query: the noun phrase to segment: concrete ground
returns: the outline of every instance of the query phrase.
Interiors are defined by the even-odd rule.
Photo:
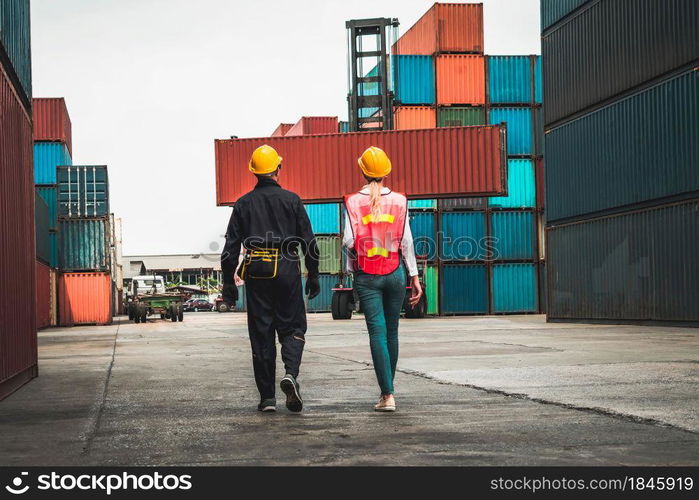
[[[404,320],[401,324],[401,355],[396,382],[397,414],[376,414],[371,410],[379,393],[372,368],[363,317],[343,322],[331,320],[328,314],[311,315],[301,379],[306,408],[302,415],[291,415],[281,405],[276,415],[255,412],[256,399],[244,314],[188,313],[183,324],[156,320],[140,326],[122,319],[111,326],[47,330],[40,333],[40,377],[0,403],[0,465],[185,465],[190,464],[385,465],[699,465],[699,426],[697,398],[699,329],[659,327],[547,324],[542,316],[474,317]]]

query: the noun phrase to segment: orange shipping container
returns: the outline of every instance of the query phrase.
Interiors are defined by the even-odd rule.
[[[100,325],[111,324],[112,320],[112,299],[111,294],[112,290],[111,279],[109,273],[101,272],[77,272],[73,273],[61,273],[58,283],[59,295],[59,321],[61,326],[71,326],[83,324],[96,324]]]
[[[485,105],[485,61],[483,56],[471,55],[450,54],[448,55],[440,55],[435,58],[436,84],[436,97],[438,105],[453,105],[457,104],[468,105]]]
[[[285,136],[313,135],[324,134],[337,133],[339,128],[339,122],[337,117],[326,117],[315,116],[311,117],[303,117],[293,126],[288,130]]]
[[[393,47],[393,54],[418,55],[431,55],[437,53],[449,52],[472,53],[482,54],[484,49],[483,10],[483,4],[457,3],[444,4],[436,2],[412,27],[401,36]]]
[[[394,119],[395,130],[427,129],[436,127],[436,110],[430,107],[410,106],[395,107]]]

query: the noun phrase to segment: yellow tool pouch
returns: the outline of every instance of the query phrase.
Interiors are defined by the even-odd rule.
[[[246,254],[239,273],[240,278],[244,280],[249,279],[271,279],[277,277],[278,263],[280,255],[278,249],[260,249],[256,250],[249,250]]]

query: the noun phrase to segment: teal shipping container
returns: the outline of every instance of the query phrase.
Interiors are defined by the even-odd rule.
[[[57,268],[59,263],[58,260],[58,235],[57,231],[50,230],[49,235],[49,244],[50,252],[49,265],[53,268]]]
[[[59,257],[59,268],[64,271],[110,271],[110,255],[109,218],[105,218],[79,219],[59,219],[58,247]]]
[[[535,218],[533,212],[509,211],[498,211],[491,214],[491,219],[493,242],[493,246],[496,251],[496,260],[514,260],[535,259]]]
[[[36,195],[42,198],[46,204],[48,209],[49,227],[51,229],[56,229],[58,216],[57,211],[57,190],[55,185],[50,186],[36,186],[35,191],[36,191]]]
[[[486,255],[487,245],[486,238],[486,212],[447,212],[441,214],[441,258],[445,260],[483,260]]]
[[[508,196],[494,197],[489,197],[489,206],[501,208],[534,208],[536,205],[535,169],[533,160],[517,159],[510,159],[508,162]]]
[[[34,142],[34,183],[38,185],[55,185],[57,181],[56,170],[59,165],[72,165],[71,157],[67,147],[64,143],[58,142]]]
[[[409,224],[413,238],[415,251],[416,255],[423,259],[433,260],[437,258],[437,239],[435,223],[436,216],[434,212],[416,211],[409,211]]]
[[[350,131],[349,128],[349,122],[347,121],[340,121],[339,124],[339,130],[337,130],[341,133],[347,133]]]
[[[436,210],[437,206],[437,199],[426,199],[422,200],[408,200],[408,209],[419,209],[432,210]]]
[[[431,56],[415,55],[397,55],[393,56],[394,68],[393,72],[394,80],[394,91],[396,95],[396,99],[399,103],[404,105],[415,104],[435,104],[435,72],[433,59]]]
[[[332,303],[332,289],[338,284],[339,280],[338,275],[332,274],[322,274],[319,276],[320,286],[320,294],[312,300],[308,300],[307,296],[304,293],[304,299],[306,303],[307,312],[330,312]],[[305,276],[302,280],[303,289],[305,290],[306,277]]]
[[[0,5],[0,43],[12,66],[13,71],[19,82],[27,102],[31,104],[32,91],[31,52],[30,37],[30,0],[1,0]]]
[[[447,264],[442,267],[442,275],[439,280],[441,284],[442,314],[482,314],[487,313],[489,308],[487,274],[485,265],[469,265]]]
[[[488,85],[489,99],[491,103],[504,103],[508,104],[525,103],[531,103],[533,99],[533,72],[531,56],[486,56],[488,72]]]
[[[109,215],[109,188],[107,166],[77,166],[62,166],[57,169],[58,205],[58,213],[60,217],[80,218],[89,217],[101,217]]]
[[[585,3],[590,0],[541,0],[541,22],[542,30],[544,30],[557,22]]]
[[[535,69],[534,73],[535,87],[535,103],[541,104],[543,100],[543,87],[542,64],[542,56],[536,56],[535,61]]]
[[[498,124],[503,122],[507,122],[507,154],[517,156],[534,154],[532,109],[528,108],[505,107],[503,108],[491,108],[489,114],[489,124]]]
[[[497,313],[534,313],[538,311],[538,289],[536,264],[523,264],[494,264],[492,268],[491,279],[492,312]]]
[[[337,203],[327,203],[323,204],[306,204],[305,207],[309,217],[314,234],[336,234],[340,232],[340,205]]]
[[[50,264],[50,251],[49,228],[49,210],[45,201],[37,195],[35,198],[35,234],[36,256],[37,259],[46,264]]]
[[[238,298],[235,305],[235,310],[239,312],[243,312],[247,311],[247,305],[245,285],[238,286]]]

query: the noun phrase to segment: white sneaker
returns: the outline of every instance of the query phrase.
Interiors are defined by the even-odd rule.
[[[393,395],[389,395],[385,396],[382,395],[378,403],[374,406],[374,410],[380,412],[396,412],[396,407],[395,400]]]

